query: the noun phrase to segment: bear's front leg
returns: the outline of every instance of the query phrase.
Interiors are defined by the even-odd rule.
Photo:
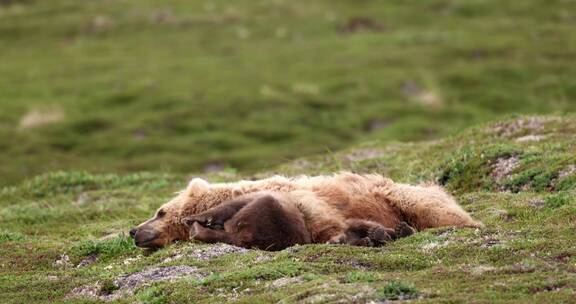
[[[194,222],[190,228],[190,239],[196,240],[207,243],[216,243],[220,242],[234,245],[231,241],[227,232],[223,230],[210,229],[203,226],[197,222]]]
[[[186,226],[191,227],[194,223],[198,223],[203,226],[213,229],[223,229],[224,223],[235,215],[239,211],[252,200],[248,198],[243,198],[225,202],[219,205],[204,212],[194,215],[185,218],[183,221]]]

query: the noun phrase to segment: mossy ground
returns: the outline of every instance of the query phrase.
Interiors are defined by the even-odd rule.
[[[463,229],[441,228],[424,231],[381,248],[366,248],[330,245],[299,246],[275,253],[255,250],[228,253],[201,259],[195,252],[216,247],[201,244],[179,243],[151,253],[135,248],[125,234],[129,228],[150,216],[155,209],[186,184],[185,176],[159,174],[99,175],[77,172],[46,174],[0,190],[0,293],[4,303],[94,302],[99,299],[70,297],[73,289],[99,282],[99,293],[103,296],[120,292],[114,282],[118,277],[153,267],[185,265],[197,267],[199,275],[168,281],[160,281],[137,287],[132,295],[121,296],[116,302],[171,303],[264,303],[281,301],[285,303],[362,302],[410,299],[425,303],[499,303],[574,303],[576,296],[576,175],[572,167],[576,164],[576,117],[542,116],[538,117],[517,117],[497,123],[479,126],[442,140],[418,143],[387,143],[374,141],[331,155],[297,161],[258,176],[275,173],[294,174],[318,174],[342,170],[383,173],[398,181],[414,183],[432,181],[443,183],[469,212],[487,226],[482,229]],[[228,172],[206,176],[212,181],[233,180],[250,177]],[[500,176],[495,173],[499,160],[515,158]],[[526,135],[540,135],[527,141]],[[76,266],[87,259],[86,266]]]

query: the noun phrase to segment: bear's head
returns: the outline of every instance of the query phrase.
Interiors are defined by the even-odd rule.
[[[186,217],[206,210],[243,193],[239,189],[224,185],[211,185],[203,179],[195,178],[189,183],[188,187],[174,198],[159,208],[153,217],[130,230],[130,235],[134,240],[136,246],[146,248],[159,248],[178,240],[189,240],[189,228],[181,221]]]

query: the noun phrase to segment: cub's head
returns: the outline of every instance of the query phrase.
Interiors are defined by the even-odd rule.
[[[189,227],[182,223],[182,219],[186,217],[206,210],[222,202],[231,198],[236,192],[228,188],[230,187],[214,186],[199,178],[195,178],[189,184],[187,188],[170,201],[166,203],[157,210],[153,217],[130,230],[130,235],[134,240],[136,246],[146,248],[159,248],[178,240],[189,240]]]

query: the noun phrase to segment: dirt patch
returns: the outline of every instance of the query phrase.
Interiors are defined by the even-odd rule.
[[[433,90],[426,89],[414,81],[406,81],[402,86],[401,90],[404,95],[409,98],[420,104],[429,108],[441,108],[444,104],[442,97],[438,93]]]
[[[372,159],[379,158],[384,156],[384,151],[376,149],[358,149],[353,151],[349,154],[345,156],[346,160],[347,160],[351,162],[357,162]]]
[[[539,117],[529,117],[525,118],[521,118],[513,121],[501,122],[489,127],[488,131],[496,134],[501,137],[508,138],[516,137],[521,135],[525,135],[525,138],[530,135],[535,136],[543,136],[536,134],[542,131],[546,123],[547,123],[553,120],[551,118]]]
[[[60,122],[65,118],[64,112],[60,109],[52,108],[54,109],[35,109],[31,110],[24,115],[20,120],[19,125],[19,130],[24,130],[36,128],[53,124]]]
[[[386,27],[381,23],[373,19],[366,17],[353,17],[355,18],[350,18],[347,22],[343,24],[338,27],[338,33],[343,34],[351,34],[363,31],[370,32],[382,32],[386,30]]]
[[[119,277],[111,283],[98,282],[75,288],[67,295],[67,298],[85,298],[98,299],[104,301],[112,301],[133,294],[135,289],[153,282],[166,281],[178,279],[184,277],[193,277],[197,279],[201,279],[205,277],[203,274],[199,273],[198,268],[194,267],[180,265],[182,266],[154,267],[137,272]]]
[[[490,175],[494,181],[498,183],[509,176],[514,169],[518,166],[519,160],[518,156],[512,156],[504,158],[498,158],[492,167],[492,171]]]

